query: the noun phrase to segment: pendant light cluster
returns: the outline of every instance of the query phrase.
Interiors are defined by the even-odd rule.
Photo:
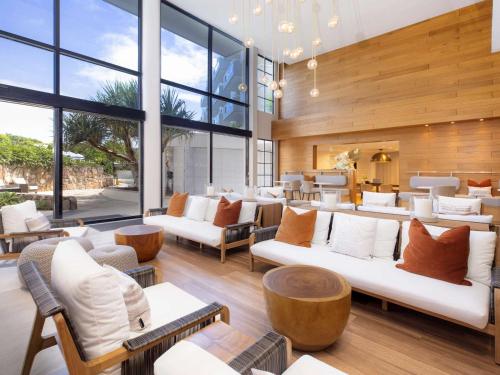
[[[284,66],[285,59],[295,60],[303,56],[305,50],[301,45],[301,38],[304,34],[301,30],[301,15],[307,2],[311,2],[312,18],[312,48],[311,59],[307,61],[307,68],[313,72],[313,87],[308,94],[315,99],[320,93],[316,85],[318,62],[316,58],[318,51],[322,44],[319,27],[319,17],[320,7],[317,0],[240,0],[240,6],[237,10],[237,0],[233,0],[231,12],[228,18],[228,22],[233,25],[241,21],[245,47],[250,48],[254,46],[255,42],[251,35],[251,31],[258,16],[264,18],[264,34],[271,38],[272,50],[272,61],[278,61],[278,70],[282,69],[281,80],[269,81],[264,73],[260,81],[273,91],[273,96],[277,99],[282,98],[284,94],[283,90],[287,85]],[[336,6],[336,0],[332,0],[332,14],[328,22],[328,28],[335,28],[339,21]],[[271,29],[267,30],[270,23]]]

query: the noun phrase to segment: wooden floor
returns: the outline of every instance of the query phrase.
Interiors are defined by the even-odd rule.
[[[353,297],[352,313],[346,329],[340,339],[332,346],[326,350],[312,354],[316,357],[350,374],[500,374],[500,366],[495,365],[492,355],[492,337],[434,318],[392,305],[387,313],[381,310],[380,301],[357,293]],[[206,249],[201,253],[197,245],[191,245],[186,242],[177,244],[174,239],[168,238],[162,250],[151,264],[160,267],[164,273],[164,280],[171,282],[208,303],[215,301],[229,306],[231,317],[231,325],[245,333],[256,338],[272,329],[266,315],[261,283],[263,273],[271,267],[257,264],[255,273],[248,270],[248,251],[230,251],[225,264],[219,262],[218,253],[214,250]],[[297,357],[304,353],[294,351],[294,356]]]

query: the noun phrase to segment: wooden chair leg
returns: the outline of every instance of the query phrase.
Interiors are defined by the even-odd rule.
[[[42,336],[42,332],[45,320],[37,310],[34,321],[27,351],[25,357],[21,375],[29,375],[36,355],[38,353],[45,348],[51,346],[53,346],[49,344],[50,339],[44,339]],[[56,343],[53,337],[53,345]]]
[[[249,269],[250,267],[250,272],[254,272],[255,261],[252,255],[250,255],[250,264]]]

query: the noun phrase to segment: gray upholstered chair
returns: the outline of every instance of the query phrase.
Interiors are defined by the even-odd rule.
[[[429,194],[431,198],[436,199],[439,197],[437,196],[455,197],[456,190],[456,186],[432,186],[430,190],[430,194]]]
[[[301,199],[305,199],[310,200],[312,194],[312,198],[315,199],[316,195],[320,195],[321,192],[319,188],[315,188],[313,182],[311,181],[303,181],[300,188],[301,192]]]

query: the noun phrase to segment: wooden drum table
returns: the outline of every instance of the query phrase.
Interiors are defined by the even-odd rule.
[[[263,276],[263,284],[267,313],[273,328],[278,332],[290,338],[293,348],[305,351],[319,351],[333,344],[342,333],[347,323],[350,312],[351,302],[351,287],[343,277],[336,273],[322,268],[302,265],[279,267],[269,271]]]
[[[136,251],[139,262],[145,262],[154,259],[163,245],[164,236],[162,227],[153,225],[133,225],[120,228],[115,231],[115,242],[119,245],[127,245],[133,247]]]

